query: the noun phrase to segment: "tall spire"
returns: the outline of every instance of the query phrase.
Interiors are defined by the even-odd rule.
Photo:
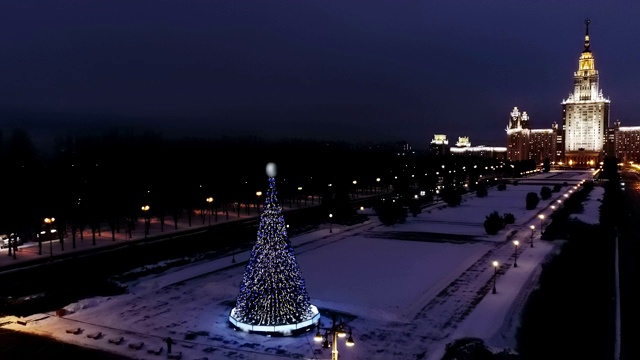
[[[584,52],[589,52],[590,50],[589,28],[590,21],[589,17],[585,20],[586,30],[584,47]]]

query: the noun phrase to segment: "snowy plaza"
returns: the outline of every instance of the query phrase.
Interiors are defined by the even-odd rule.
[[[534,176],[529,179],[567,182],[567,186],[533,210],[525,210],[525,197],[528,192],[539,192],[542,185],[524,180],[501,191],[491,188],[487,197],[466,196],[461,205],[452,208],[438,202],[425,208],[415,217],[409,216],[405,224],[382,226],[371,209],[359,210],[370,215],[368,221],[354,226],[328,225],[290,239],[312,304],[319,309],[322,326],[329,326],[334,315],[352,330],[355,346],[347,348],[342,338],[338,346],[340,359],[420,359],[439,360],[447,343],[464,336],[480,337],[493,349],[514,349],[519,314],[528,294],[535,286],[541,263],[558,249],[557,243],[540,240],[537,230],[532,239],[530,225],[541,226],[540,214],[547,216],[581,181],[592,177],[590,172],[553,172]],[[166,337],[175,341],[172,353],[185,359],[330,359],[332,352],[314,341],[315,330],[296,336],[267,336],[234,330],[229,324],[229,313],[234,306],[250,255],[249,251],[235,254],[236,263],[231,262],[231,255],[168,270],[160,274],[145,276],[125,284],[129,292],[118,296],[89,298],[66,306],[67,313],[62,317],[53,313],[35,314],[26,318],[7,317],[0,322],[12,322],[7,328],[49,336],[62,341],[113,352],[137,359],[166,359]],[[487,235],[483,226],[484,218],[492,211],[514,214],[516,221],[495,235]],[[597,222],[599,201],[603,188],[595,187],[584,206],[584,213],[575,215],[585,222]],[[517,260],[518,267],[514,267],[514,239],[521,241]],[[492,280],[496,280],[497,294],[491,294]],[[494,260],[500,264],[497,269],[491,265]]]

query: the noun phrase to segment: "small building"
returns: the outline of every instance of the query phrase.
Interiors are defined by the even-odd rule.
[[[429,145],[429,149],[432,154],[437,155],[448,155],[450,152],[448,141],[445,134],[434,134],[434,137]]]
[[[455,147],[450,148],[450,154],[455,155],[478,156],[491,158],[501,160],[506,160],[507,147],[490,147],[482,145],[478,146],[471,146],[471,141],[470,143],[469,137],[459,137]]]

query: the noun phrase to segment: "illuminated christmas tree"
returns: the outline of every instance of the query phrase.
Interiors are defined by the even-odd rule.
[[[235,308],[231,312],[229,319],[232,325],[242,330],[251,332],[276,333],[287,335],[310,328],[316,325],[320,317],[317,308],[311,304],[293,249],[288,237],[281,206],[278,201],[275,179],[276,169],[272,162],[267,165],[269,180],[269,187],[266,194],[264,208],[260,221],[256,243],[252,249],[250,258],[244,274]]]

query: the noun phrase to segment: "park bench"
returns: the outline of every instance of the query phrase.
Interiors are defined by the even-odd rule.
[[[160,355],[163,351],[163,347],[159,347],[161,348],[151,349],[147,349],[147,351],[149,354]]]
[[[134,343],[130,343],[128,346],[129,348],[137,350],[141,349],[144,346],[144,342],[138,342]]]
[[[124,340],[124,337],[121,336],[121,337],[112,338],[108,340],[108,342],[116,345],[120,345]]]
[[[78,327],[79,328],[68,329],[67,328],[66,333],[77,335],[81,333],[82,333],[83,329]]]
[[[98,332],[92,333],[87,335],[88,338],[93,338],[91,339],[97,340],[103,337],[103,333],[99,331]]]

